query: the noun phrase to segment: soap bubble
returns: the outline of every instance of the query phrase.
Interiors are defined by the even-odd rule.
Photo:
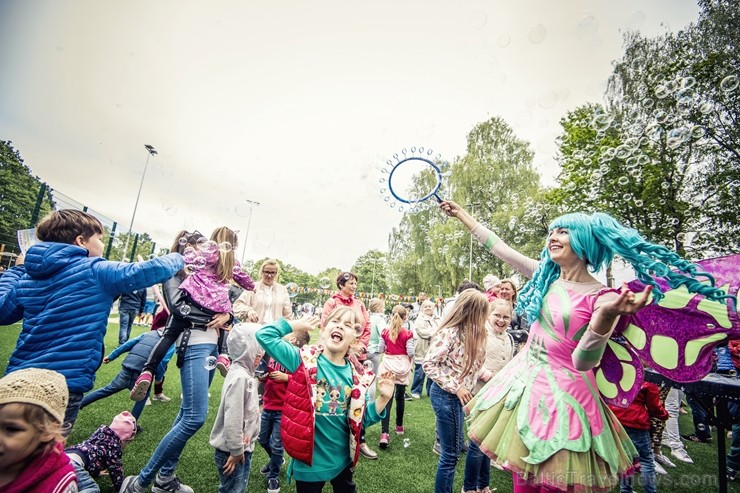
[[[183,236],[178,239],[178,243],[181,247],[182,246],[186,245],[188,240],[187,239],[187,238]]]
[[[191,247],[187,247],[184,251],[182,255],[185,263],[192,263],[194,259],[198,256],[196,251],[195,249]]]
[[[733,91],[737,89],[740,84],[739,78],[735,75],[729,75],[723,79],[720,83],[720,87],[724,92],[728,93]]]
[[[529,41],[533,44],[540,44],[546,38],[547,34],[547,30],[544,25],[538,24],[530,29],[528,36]]]
[[[625,176],[623,176],[618,179],[618,184],[623,186],[628,184],[629,183],[629,179]]]
[[[325,276],[319,279],[319,285],[322,289],[326,289],[330,287],[332,283],[329,277]]]
[[[179,310],[180,312],[183,316],[187,316],[191,312],[191,308],[189,305],[185,304],[181,306],[180,306]]]
[[[201,247],[201,251],[202,251],[207,254],[211,254],[216,252],[219,248],[219,246],[215,241],[209,240],[208,239]]]
[[[220,252],[225,253],[227,253],[233,251],[233,247],[231,243],[227,241],[218,244],[218,248]]]
[[[300,310],[301,314],[305,316],[311,316],[315,314],[317,309],[316,306],[310,303],[303,303],[305,304],[301,305]]]
[[[292,298],[296,297],[299,293],[300,288],[299,287],[296,283],[291,282],[285,285],[285,286],[288,292],[290,298]]]
[[[215,356],[211,355],[211,356],[206,357],[204,363],[204,368],[209,371],[217,369],[216,368],[217,363],[217,359]]]
[[[196,256],[193,260],[190,265],[195,269],[203,269],[206,265],[206,259],[201,256]]]
[[[203,247],[209,240],[207,238],[203,237],[199,237],[196,241],[196,245],[199,249]]]

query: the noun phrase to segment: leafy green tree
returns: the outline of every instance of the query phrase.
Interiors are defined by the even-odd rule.
[[[539,175],[532,165],[533,153],[528,143],[518,138],[503,119],[495,117],[475,126],[468,136],[466,154],[452,162],[445,194],[468,209],[484,224],[495,230],[508,242],[525,254],[536,255],[541,247],[541,233],[534,223],[524,219],[527,208],[543,201]],[[448,221],[433,203],[424,205],[419,212],[405,214],[398,228],[394,229],[389,240],[390,278],[392,289],[399,293],[416,292],[451,294],[462,280],[468,278],[479,283],[488,272],[504,277],[512,274],[512,270],[476,244],[471,244],[470,234],[456,221]]]
[[[39,195],[44,185],[37,176],[33,175],[31,169],[25,165],[20,153],[12,146],[10,141],[0,141],[0,182],[2,186],[0,190],[0,245],[5,245],[6,251],[18,251],[17,238],[17,230],[32,228],[47,213],[52,210],[53,204],[51,196],[47,188],[38,210],[36,208]]]
[[[352,272],[358,276],[358,292],[368,293],[371,297],[380,293],[387,293],[389,289],[387,267],[387,255],[377,250],[371,250],[359,257],[352,267]]]

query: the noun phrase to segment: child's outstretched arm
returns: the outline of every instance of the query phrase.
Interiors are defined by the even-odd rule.
[[[19,321],[23,318],[23,307],[18,304],[16,297],[16,286],[19,280],[25,273],[25,269],[22,265],[8,269],[0,279],[0,325],[9,325]]]
[[[93,264],[93,272],[101,288],[110,295],[115,296],[135,290],[145,288],[167,280],[184,267],[183,257],[177,253],[171,253],[148,261],[132,263],[128,263],[105,261],[100,261]]]
[[[248,291],[254,291],[255,287],[255,284],[252,278],[245,272],[240,269],[235,268],[233,271],[233,278],[236,283],[244,289]],[[240,265],[237,261],[235,266],[240,267]]]
[[[287,320],[282,318],[271,324],[266,325],[257,332],[256,337],[261,346],[265,349],[266,353],[274,359],[284,367],[291,373],[295,372],[300,365],[300,354],[298,349],[289,342],[283,339],[283,337],[293,332],[308,332],[317,326],[319,322],[319,318],[314,316],[301,318],[297,320]]]

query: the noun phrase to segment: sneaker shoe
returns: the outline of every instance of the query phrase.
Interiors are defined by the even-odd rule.
[[[171,398],[162,393],[158,394],[154,394],[151,398],[153,401],[164,402],[170,402]]]
[[[439,441],[435,441],[432,451],[436,454],[439,455],[441,455],[441,448],[440,443]]]
[[[267,493],[280,493],[280,487],[278,479],[268,479]]]
[[[665,454],[659,453],[661,454],[654,454],[654,458],[656,462],[657,462],[663,466],[668,467],[675,468],[676,466],[671,460],[664,455]]]
[[[727,480],[730,481],[735,481],[737,476],[737,472],[734,468],[727,467],[726,470]]]
[[[402,426],[396,426],[395,429],[395,433],[398,435],[404,435],[404,427]]]
[[[151,372],[145,371],[140,374],[135,383],[130,393],[130,398],[135,401],[139,401],[143,400],[146,396],[152,381],[152,376]]]
[[[461,453],[467,453],[467,452],[469,448],[469,443],[466,439],[463,443],[461,450]]]
[[[145,405],[146,406],[150,406],[152,405],[152,401],[150,397],[147,397],[147,399]]]
[[[405,401],[409,401],[413,399],[411,395],[407,393],[405,394],[404,395],[404,399]]]
[[[265,465],[258,471],[263,475],[266,476],[269,474],[269,463]]]
[[[414,399],[419,399],[421,398],[420,394],[412,393],[411,396]]]
[[[161,478],[158,472],[152,487],[152,493],[194,493],[194,490],[190,487],[181,483],[179,479],[174,474],[167,478]]]
[[[690,434],[692,435],[680,435],[686,440],[688,440],[693,442],[702,443],[712,443],[712,438],[710,437],[699,437],[699,436],[695,434]]]
[[[373,460],[377,459],[378,457],[377,453],[370,448],[366,443],[362,443],[360,446],[360,452],[362,456],[368,459]]]
[[[381,433],[381,436],[379,442],[379,448],[383,449],[387,449],[389,445],[389,434],[387,433]]]
[[[227,356],[223,355],[219,355],[217,359],[216,367],[222,376],[225,377],[229,370],[231,362]]]
[[[681,448],[682,449],[672,449],[670,453],[674,457],[679,460],[686,463],[693,464],[694,462],[685,449]]]
[[[665,475],[667,475],[668,474],[666,470],[663,467],[663,466],[656,461],[654,461],[654,469],[656,474]]]
[[[137,480],[138,479],[138,475],[136,476],[129,476],[125,478],[120,489],[120,493],[146,493],[146,488],[140,486]]]

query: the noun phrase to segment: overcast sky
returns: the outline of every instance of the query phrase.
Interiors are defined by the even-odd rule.
[[[253,208],[246,255],[251,260],[271,255],[313,274],[329,266],[347,269],[368,249],[386,250],[388,234],[402,215],[384,204],[378,181],[382,163],[405,147],[425,146],[449,161],[464,153],[466,134],[478,123],[499,114],[533,147],[544,184],[552,184],[558,171],[553,158],[559,119],[581,103],[601,101],[612,61],[622,56],[622,32],[637,29],[647,36],[680,29],[698,17],[697,4],[690,0],[561,1],[379,1],[371,2],[307,0],[257,1],[52,1],[0,1],[0,139],[11,140],[33,172],[55,189],[128,227],[146,160],[145,144],[153,145],[160,154],[150,159],[134,225],[165,246],[182,226],[206,233],[223,224],[239,230],[243,242],[250,217],[246,199],[261,203]]]

